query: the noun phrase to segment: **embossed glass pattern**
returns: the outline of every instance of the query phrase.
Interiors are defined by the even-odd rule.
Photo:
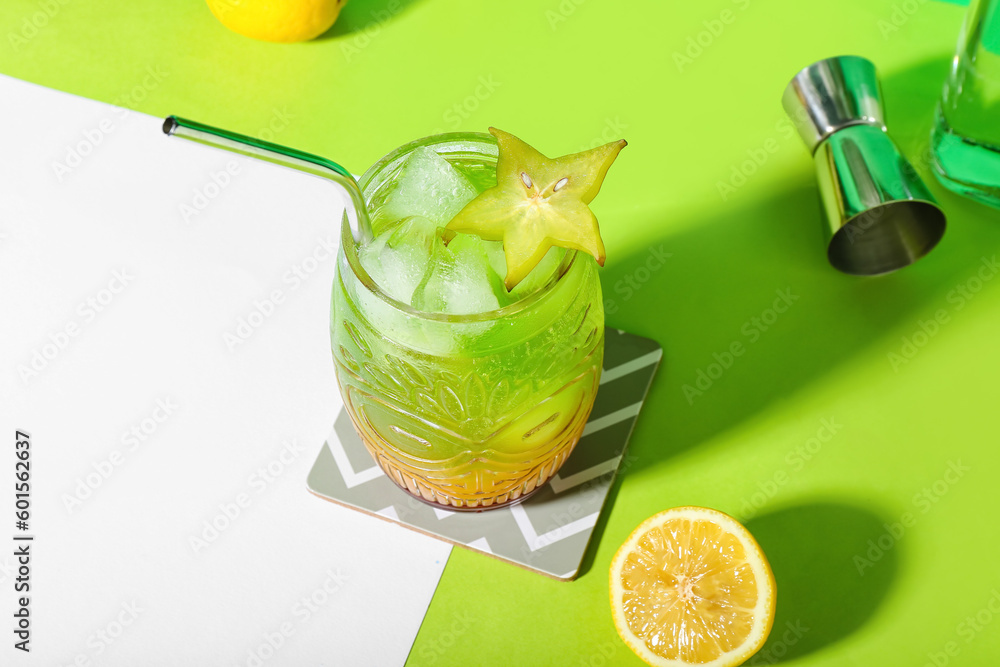
[[[331,322],[332,351],[344,403],[358,433],[376,462],[399,486],[423,500],[453,510],[482,510],[517,502],[545,483],[562,465],[581,436],[598,387],[603,351],[604,315],[596,263],[587,255],[570,251],[549,282],[510,306],[475,315],[427,314],[394,300],[377,287],[359,262],[356,244],[345,224],[332,297]],[[492,136],[477,134],[447,134],[404,145],[378,162],[359,180],[375,226],[379,224],[379,209],[407,154],[428,145],[466,175],[480,191],[495,183],[497,148]]]

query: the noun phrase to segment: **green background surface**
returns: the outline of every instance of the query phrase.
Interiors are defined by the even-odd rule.
[[[607,603],[607,567],[619,543],[647,516],[674,505],[693,504],[719,508],[743,520],[769,554],[779,587],[776,629],[758,660],[801,665],[994,665],[1000,655],[1000,620],[987,607],[998,591],[997,373],[1000,362],[1000,282],[985,262],[1000,249],[1000,214],[946,192],[929,176],[925,154],[932,113],[964,13],[960,6],[922,1],[705,0],[698,2],[583,0],[351,0],[335,29],[316,42],[296,45],[259,44],[226,31],[199,1],[5,0],[0,15],[0,72],[159,116],[172,113],[256,135],[280,115],[291,120],[274,140],[337,159],[357,172],[400,143],[440,130],[481,130],[491,124],[513,131],[548,154],[563,154],[623,135],[629,142],[595,203],[610,257],[603,275],[610,324],[657,340],[665,347],[665,359],[631,444],[631,455],[596,530],[580,580],[563,584],[462,549],[455,548],[410,656],[410,665],[570,665],[639,664],[615,633]],[[888,277],[865,279],[840,275],[826,265],[811,160],[783,120],[780,93],[796,70],[820,58],[849,52],[874,59],[883,77],[890,130],[921,170],[950,217],[942,245],[918,264]],[[736,340],[746,348],[702,394],[688,401],[682,387],[693,384]],[[796,301],[763,330],[752,318],[767,317],[778,290],[790,290]],[[681,68],[674,57],[700,36],[704,46]],[[658,269],[648,270],[647,260],[659,249],[672,255]],[[712,24],[727,9],[730,24]],[[392,628],[372,628],[372,641]],[[723,198],[719,182],[735,186]]]

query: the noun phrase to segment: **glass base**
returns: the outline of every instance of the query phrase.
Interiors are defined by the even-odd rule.
[[[990,145],[962,135],[954,130],[939,109],[931,140],[932,166],[937,179],[947,188],[957,193],[993,207],[1000,208],[1000,147]]]
[[[458,506],[437,502],[424,497],[418,493],[414,493],[398,482],[394,476],[383,470],[394,484],[408,495],[426,505],[443,511],[467,513],[473,514],[498,509],[508,508],[512,506],[520,504],[539,493],[545,484],[537,485],[534,489],[506,502],[480,506]]]

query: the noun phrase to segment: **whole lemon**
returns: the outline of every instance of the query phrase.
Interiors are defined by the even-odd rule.
[[[265,41],[289,43],[310,40],[322,34],[332,26],[347,0],[206,0],[211,11],[220,22],[232,31],[251,38]]]

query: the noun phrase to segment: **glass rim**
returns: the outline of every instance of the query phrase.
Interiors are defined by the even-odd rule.
[[[361,286],[391,307],[413,317],[425,320],[450,323],[469,323],[493,321],[515,315],[535,305],[554,289],[565,277],[576,262],[578,251],[569,249],[553,276],[516,302],[500,308],[480,313],[464,314],[433,313],[420,310],[407,303],[395,299],[379,287],[361,264],[357,244],[351,232],[350,224],[345,211],[341,233],[341,246],[348,264]],[[428,136],[403,144],[376,161],[357,181],[367,202],[367,187],[375,176],[405,155],[420,147],[435,146],[452,143],[465,145],[474,144],[496,146],[496,141],[490,134],[470,132],[454,132]]]

